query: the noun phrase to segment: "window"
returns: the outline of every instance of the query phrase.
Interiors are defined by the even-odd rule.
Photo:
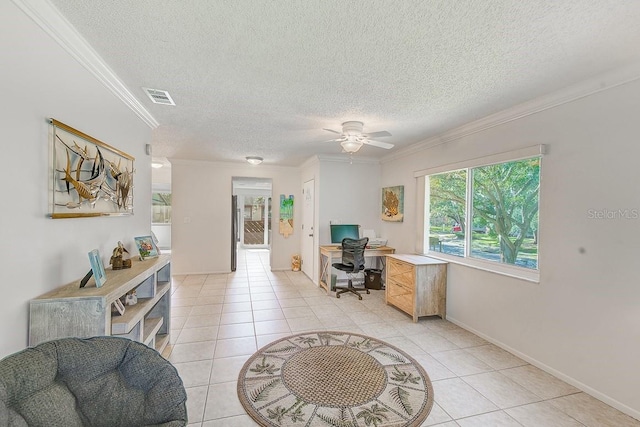
[[[171,223],[171,193],[153,192],[152,195],[152,223],[157,224],[164,224]]]
[[[428,175],[425,187],[426,199],[426,233],[425,246],[430,251],[450,256],[514,266],[532,270],[538,270],[538,214],[540,179],[540,156],[512,161],[461,169]]]

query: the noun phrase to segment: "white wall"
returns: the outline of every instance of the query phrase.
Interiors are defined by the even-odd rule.
[[[172,159],[172,273],[177,274],[198,274],[222,272],[229,272],[231,261],[231,202],[233,177],[272,178],[272,223],[271,270],[291,270],[291,256],[300,253],[301,190],[299,169],[291,167],[277,167],[265,165],[253,166],[241,163],[201,162]],[[294,233],[287,238],[279,233],[279,204],[280,194],[294,195]]]
[[[330,243],[330,221],[336,221],[343,224],[359,224],[361,229],[375,229],[379,234],[380,212],[381,208],[380,167],[379,162],[362,160],[356,157],[351,164],[345,154],[345,159],[333,160],[320,159],[319,182],[319,194],[315,195],[319,206],[319,243],[322,245]]]
[[[381,198],[380,181],[380,163],[376,161],[355,157],[352,163],[346,155],[338,157],[314,157],[305,162],[300,168],[301,185],[311,179],[315,179],[314,196],[315,200],[314,211],[314,266],[312,279],[317,285],[319,270],[319,245],[330,244],[330,221],[336,221],[345,224],[349,223],[361,225],[361,229],[373,229],[380,233],[379,220]]]
[[[28,301],[34,297],[83,276],[90,268],[87,252],[98,247],[106,264],[119,239],[133,251],[133,236],[150,234],[150,159],[144,152],[145,144],[149,142],[151,131],[137,116],[64,51],[11,2],[3,1],[0,5],[0,91],[3,97],[1,110],[3,163],[3,207],[0,213],[1,240],[0,259],[0,293],[3,307],[0,311],[0,358],[25,347],[28,339]],[[101,218],[48,219],[48,181],[49,177],[48,138],[49,126],[46,121],[50,116],[128,153],[135,157],[134,216]]]
[[[536,284],[453,264],[449,264],[447,312],[450,319],[523,356],[636,418],[640,418],[640,369],[640,262],[640,219],[591,219],[590,210],[640,209],[640,168],[637,163],[640,156],[640,80],[600,92],[548,110],[542,111],[382,165],[382,186],[405,184],[405,222],[399,227],[395,224],[384,224],[383,231],[389,238],[389,244],[402,252],[414,252],[419,219],[416,215],[416,181],[413,176],[414,171],[466,160],[536,144],[548,144],[549,153],[542,160],[540,222],[540,283]]]

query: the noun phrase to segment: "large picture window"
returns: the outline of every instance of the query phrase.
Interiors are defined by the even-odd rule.
[[[540,156],[521,160],[504,162],[428,175],[426,182],[426,228],[425,245],[429,251],[455,257],[470,258],[534,270],[538,270],[538,214],[540,179]]]

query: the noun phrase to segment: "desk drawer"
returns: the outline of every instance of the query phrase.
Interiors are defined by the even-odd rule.
[[[416,288],[415,287],[415,268],[413,265],[397,260],[393,258],[388,258],[387,265],[386,264],[387,272],[387,278],[412,289]]]
[[[414,296],[413,288],[405,285],[391,278],[386,282],[386,295],[387,303],[394,305],[407,313],[413,316]]]

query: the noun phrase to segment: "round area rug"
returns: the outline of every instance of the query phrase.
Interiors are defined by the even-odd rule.
[[[261,426],[328,426],[351,427],[365,426],[382,427],[418,426],[426,419],[433,405],[433,390],[429,377],[421,366],[407,354],[393,346],[377,339],[353,333],[324,331],[302,333],[275,341],[262,348],[248,359],[240,373],[238,381],[238,396],[247,413]]]

